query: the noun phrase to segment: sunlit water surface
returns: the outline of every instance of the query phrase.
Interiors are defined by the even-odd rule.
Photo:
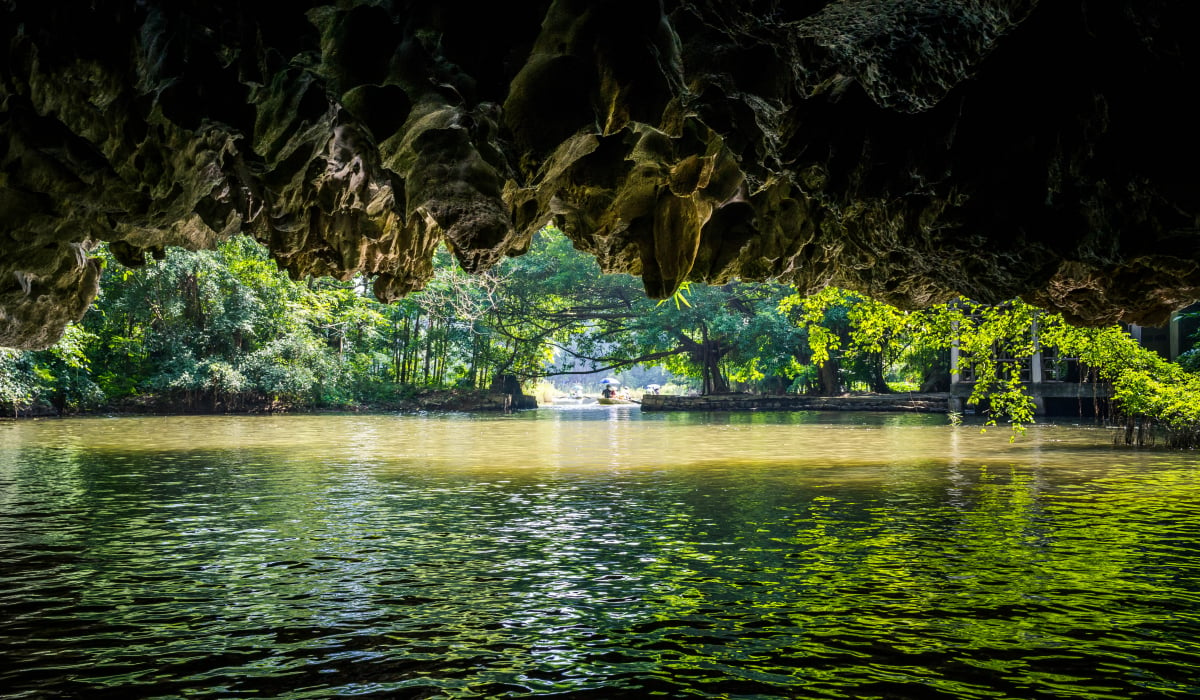
[[[1073,698],[1191,697],[1200,694],[1200,474],[1195,454],[1114,449],[1104,429],[1041,425],[1010,445],[1006,430],[947,426],[944,417],[858,414],[642,415],[636,407],[603,407],[514,415],[191,417],[54,420],[0,424],[0,695],[7,697],[376,697]]]

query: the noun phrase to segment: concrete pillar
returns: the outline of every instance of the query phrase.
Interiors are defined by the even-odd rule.
[[[961,377],[958,371],[959,367],[960,353],[959,344],[957,336],[958,326],[958,322],[952,323],[952,331],[953,335],[950,353],[950,380],[952,386],[961,382]]]
[[[1040,385],[1043,381],[1042,355],[1038,335],[1038,325],[1037,316],[1034,315],[1031,328],[1032,340],[1034,351],[1031,357],[1031,370],[1030,379],[1032,384],[1036,385]]]
[[[1031,356],[1030,379],[1029,392],[1035,404],[1034,415],[1042,416],[1046,414],[1043,386],[1043,356],[1040,346],[1038,333],[1039,327],[1036,312],[1032,318],[1031,331],[1031,338],[1034,350]]]
[[[1178,315],[1173,314],[1169,323],[1169,360],[1173,361],[1178,358],[1181,353],[1181,341],[1182,343],[1180,321]]]

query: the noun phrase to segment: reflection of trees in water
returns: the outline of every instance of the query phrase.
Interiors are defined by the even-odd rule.
[[[1107,449],[1085,452],[1069,440],[1085,432],[1056,428],[1037,452],[967,428],[880,423],[820,429],[824,441],[896,443],[908,431],[946,440],[945,459],[821,462],[746,460],[747,444],[772,428],[798,433],[810,427],[793,415],[777,426],[760,414],[706,425],[695,416],[669,421],[343,417],[259,420],[259,430],[289,427],[290,445],[244,427],[194,439],[192,451],[166,432],[167,425],[186,433],[186,422],[90,421],[16,425],[0,444],[9,479],[0,539],[26,585],[17,596],[59,596],[27,604],[47,625],[41,640],[91,664],[75,674],[74,687],[95,687],[121,669],[138,690],[175,682],[171,664],[189,664],[190,688],[248,689],[270,677],[280,687],[317,668],[317,682],[340,687],[371,678],[463,688],[510,682],[543,693],[658,683],[673,693],[723,686],[759,696],[818,691],[854,696],[886,682],[901,696],[932,688],[960,696],[1025,688],[1047,696],[1059,688],[1049,666],[1066,663],[1081,695],[1104,685],[1126,695],[1195,684],[1183,676],[1193,657],[1179,647],[1194,634],[1194,570],[1200,497],[1188,457],[1159,453],[1138,461]],[[606,440],[616,428],[627,462],[488,464],[486,450],[460,452],[458,462],[418,448],[428,440],[447,440],[446,457],[467,436],[497,446],[505,428],[528,446],[553,437],[565,455],[587,425]],[[662,462],[640,462],[638,425],[683,433]],[[118,447],[103,429],[159,425],[157,440]],[[714,436],[703,461],[683,462],[682,446]],[[52,659],[28,657],[0,673],[33,674]],[[978,458],[977,445],[1004,445],[1010,458]],[[9,638],[30,619],[0,619],[0,637]],[[70,617],[73,632],[51,641],[58,616]]]

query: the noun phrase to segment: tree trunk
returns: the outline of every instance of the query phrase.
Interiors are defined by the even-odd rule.
[[[701,323],[701,340],[699,346],[699,353],[698,364],[700,364],[702,377],[702,394],[707,395],[718,393],[730,393],[730,386],[728,380],[724,377],[720,367],[720,362],[723,356],[720,341],[716,340],[710,340],[706,324]]]
[[[406,382],[411,383],[415,383],[419,357],[418,352],[421,340],[421,324],[420,326],[421,312],[419,308],[415,310],[411,325],[411,335],[408,346],[406,348]]]
[[[444,385],[446,382],[446,378],[450,348],[450,333],[448,323],[444,330],[441,341],[440,350],[437,362],[437,372],[436,374],[439,385]]]
[[[891,393],[891,389],[888,385],[884,376],[883,357],[883,353],[876,353],[871,358],[871,373],[870,377],[871,383],[871,391],[878,393]]]
[[[474,388],[478,387],[478,373],[479,351],[479,336],[472,332],[471,341],[471,351],[470,362],[468,371],[468,375],[471,387]]]
[[[706,351],[707,363],[707,374],[709,378],[709,384],[711,388],[711,393],[730,393],[730,385],[728,379],[724,377],[720,367],[720,362],[722,355],[719,351],[719,347],[715,343]]]
[[[446,339],[448,336],[448,329],[443,329],[446,331],[439,337],[435,354],[433,365],[433,375],[435,385],[444,386],[445,357],[446,349]]]
[[[838,364],[836,360],[831,357],[824,364],[820,366],[818,371],[819,391],[820,395],[825,396],[832,396],[841,394],[841,389],[839,378]]]
[[[402,374],[400,364],[401,359],[404,357],[403,345],[408,345],[408,326],[404,327],[403,343],[401,343],[400,324],[400,319],[392,319],[391,328],[391,371],[392,381],[400,384]]]
[[[433,332],[434,328],[432,316],[429,321],[426,333],[424,352],[423,375],[423,382],[427,387],[430,383],[430,374],[431,360],[433,352],[434,338]]]

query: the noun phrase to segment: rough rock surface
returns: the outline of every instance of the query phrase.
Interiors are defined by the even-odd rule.
[[[0,7],[0,346],[43,347],[94,298],[99,270],[86,254],[95,241],[108,241],[119,259],[134,266],[169,245],[202,249],[238,232],[257,237],[293,275],[373,276],[377,295],[388,300],[420,288],[432,273],[431,253],[444,240],[469,272],[525,250],[534,231],[552,220],[608,271],[639,273],[652,296],[670,295],[683,280],[780,279],[807,289],[838,283],[904,306],[920,306],[961,293],[986,302],[1019,296],[1083,323],[1162,322],[1173,309],[1200,297],[1200,192],[1191,93],[1200,73],[1198,4],[1163,0],[790,0],[568,0],[486,3],[439,0],[251,3],[237,1],[97,0],[87,3],[6,0]]]

